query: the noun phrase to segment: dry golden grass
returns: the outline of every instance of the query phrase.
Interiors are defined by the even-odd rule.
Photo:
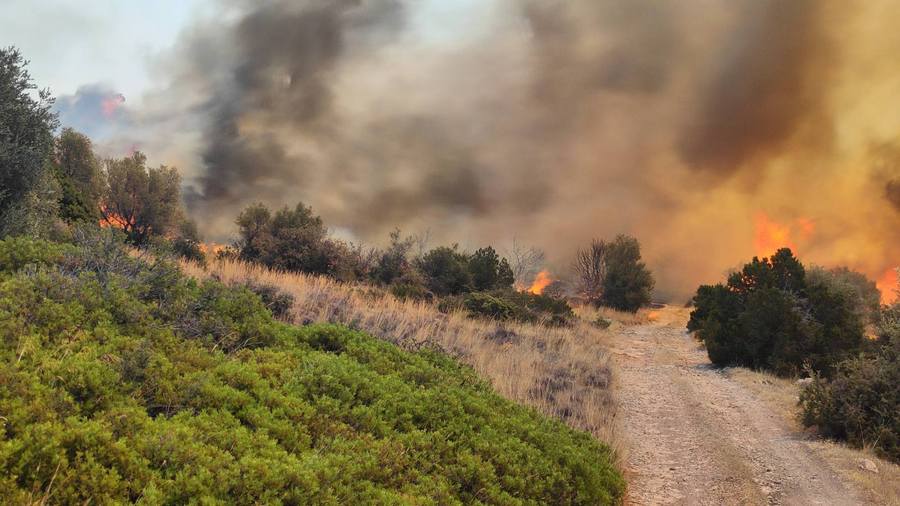
[[[296,321],[337,323],[361,330],[410,350],[434,346],[470,365],[504,397],[531,406],[544,413],[558,418],[575,428],[586,431],[610,445],[620,458],[623,450],[619,443],[614,392],[612,386],[612,365],[604,345],[609,333],[589,323],[595,319],[581,320],[572,328],[555,328],[519,323],[503,323],[469,318],[462,313],[441,314],[432,304],[401,300],[369,286],[340,283],[325,277],[279,272],[240,262],[226,260],[213,262],[206,268],[190,263],[183,263],[184,272],[199,278],[213,276],[226,283],[253,283],[274,285],[293,296]]]

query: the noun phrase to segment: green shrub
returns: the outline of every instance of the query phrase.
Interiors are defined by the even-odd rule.
[[[620,234],[612,241],[594,240],[589,248],[579,251],[576,257],[575,268],[581,293],[594,305],[610,307],[622,311],[635,312],[650,302],[655,283],[652,274],[641,259],[640,245],[636,238]]]
[[[476,292],[467,295],[464,299],[464,307],[472,315],[497,319],[504,320],[511,318],[515,313],[517,309],[505,301],[488,293]]]
[[[149,264],[116,252],[114,239],[101,235],[82,238],[80,247],[55,265],[34,251],[16,265],[44,266],[6,269],[0,278],[0,497],[11,504],[34,502],[50,489],[52,502],[64,504],[104,503],[383,504],[610,504],[622,500],[624,483],[612,464],[612,451],[589,436],[499,397],[469,369],[436,352],[407,353],[388,343],[335,325],[292,327],[275,320],[258,296],[246,289],[187,279],[166,261]]]
[[[829,376],[836,363],[859,351],[863,342],[863,326],[857,302],[849,291],[838,288],[827,278],[814,278],[807,281],[804,267],[788,249],[781,249],[771,258],[755,259],[730,276],[726,285],[701,286],[693,299],[694,310],[687,326],[706,347],[710,360],[718,366],[741,365],[757,369],[766,369],[782,375],[799,374],[805,366]]]
[[[295,300],[294,296],[281,290],[277,286],[270,284],[247,283],[246,287],[254,293],[259,296],[264,305],[272,314],[277,319],[289,323],[293,321],[293,313],[292,311]]]
[[[472,276],[468,270],[467,257],[454,247],[438,247],[427,252],[418,262],[418,267],[425,278],[427,288],[437,296],[454,295],[471,291],[473,287]]]
[[[801,392],[802,421],[807,426],[816,426],[824,436],[845,440],[856,446],[863,447],[872,446],[880,455],[900,463],[900,364],[897,359],[897,353],[886,349],[876,355],[850,359],[841,363],[832,379],[817,378]]]
[[[23,269],[26,265],[43,266],[57,263],[62,259],[65,252],[69,250],[67,246],[39,239],[23,236],[0,239],[0,273],[10,273]]]
[[[511,289],[515,279],[509,263],[505,258],[501,258],[492,247],[480,248],[468,258],[468,269],[471,275],[474,290],[479,291],[484,291],[502,289]]]

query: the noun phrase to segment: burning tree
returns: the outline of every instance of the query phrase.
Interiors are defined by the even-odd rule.
[[[107,160],[105,170],[105,179],[100,211],[101,215],[100,226],[120,228],[124,231],[129,242],[138,246],[145,245],[152,235],[165,235],[173,230],[182,220],[183,215],[180,202],[180,177],[176,169],[163,166],[156,168],[146,168],[146,156],[137,151],[128,158]]]

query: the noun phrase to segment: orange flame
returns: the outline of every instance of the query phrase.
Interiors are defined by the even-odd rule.
[[[199,248],[205,256],[214,256],[228,247],[222,244],[214,243],[200,243]]]
[[[101,217],[99,221],[99,226],[102,228],[114,228],[125,229],[129,223],[128,220],[120,215],[109,210],[105,207],[101,205]]]
[[[754,250],[757,256],[761,257],[770,255],[779,249],[785,247],[789,248],[796,254],[798,249],[794,237],[798,236],[801,240],[806,240],[812,235],[815,229],[815,224],[813,220],[803,217],[796,219],[793,224],[789,223],[780,223],[772,219],[765,212],[759,212],[754,219],[755,228],[754,237]]]
[[[881,292],[881,300],[883,304],[892,304],[898,301],[900,285],[900,275],[897,268],[891,268],[884,272],[884,273],[876,282],[876,286]]]
[[[527,291],[533,294],[538,295],[542,294],[543,292],[553,281],[552,277],[548,271],[545,270],[538,273],[535,278],[532,284]]]

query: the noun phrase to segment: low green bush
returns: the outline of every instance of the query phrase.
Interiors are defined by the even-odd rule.
[[[529,323],[536,323],[552,326],[567,326],[572,324],[575,318],[573,310],[564,299],[558,298],[543,294],[536,294],[511,290],[496,290],[489,292],[475,292],[441,299],[438,305],[438,309],[443,312],[449,312],[453,310],[464,310],[474,317],[481,317],[502,320],[511,320]]]
[[[276,321],[257,295],[246,289],[187,279],[167,262],[146,263],[117,254],[108,241],[96,238],[50,262],[44,245],[0,241],[0,251],[31,249],[32,256],[17,253],[15,267],[4,266],[0,281],[0,497],[12,504],[46,501],[63,504],[106,503],[173,504],[193,503],[322,504],[609,504],[621,501],[625,487],[608,448],[589,436],[498,396],[470,370],[435,352],[407,353],[388,343],[342,327],[327,325],[295,327]]]

